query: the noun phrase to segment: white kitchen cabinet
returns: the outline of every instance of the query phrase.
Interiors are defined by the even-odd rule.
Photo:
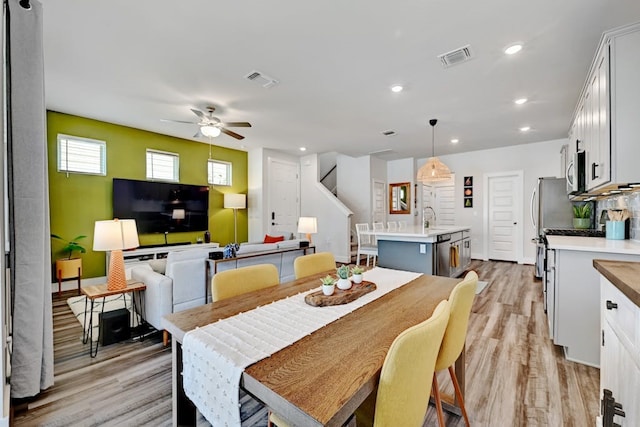
[[[555,344],[563,346],[565,351],[565,357],[570,360],[597,367],[600,365],[600,348],[601,336],[600,313],[600,278],[598,272],[592,267],[593,259],[629,261],[640,261],[640,255],[560,249],[556,248],[556,255],[555,266],[556,270],[555,295],[553,312],[548,310],[547,316],[554,316],[553,322],[554,326],[553,340]]]
[[[572,148],[575,149],[576,140],[580,141],[586,153],[586,190],[593,193],[602,190],[616,189],[618,184],[640,182],[640,174],[637,169],[637,159],[640,155],[640,144],[637,144],[637,138],[640,133],[640,122],[637,118],[637,113],[640,108],[640,80],[637,76],[640,68],[640,24],[634,24],[604,34],[593,62],[580,98],[577,105],[570,133]]]
[[[612,398],[620,405],[619,410],[621,414],[613,416],[613,422],[621,426],[640,426],[640,309],[609,281],[605,277],[601,277],[601,314],[602,332],[600,386],[600,399],[604,398],[604,390],[610,390]]]
[[[543,289],[545,308],[547,315],[547,321],[550,338],[554,340],[555,320],[555,284],[557,279],[556,276],[556,259],[555,250],[551,249],[546,249],[546,263],[543,275],[543,283],[544,289]]]

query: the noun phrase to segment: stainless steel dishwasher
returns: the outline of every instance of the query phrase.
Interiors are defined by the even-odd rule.
[[[450,277],[458,277],[463,270],[463,264],[461,258],[462,241],[463,237],[462,232],[441,234],[437,236],[437,241],[434,245],[435,251],[434,255],[435,261],[435,274],[439,276]],[[451,258],[452,254],[457,254],[457,259],[454,263]]]

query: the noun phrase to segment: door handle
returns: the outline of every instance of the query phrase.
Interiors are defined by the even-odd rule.
[[[609,300],[607,300],[606,303],[606,309],[609,310],[616,309],[618,308],[618,304],[613,302]]]
[[[599,167],[599,164],[594,162],[593,164],[592,162],[592,179],[596,179],[600,177],[596,174],[596,168]]]

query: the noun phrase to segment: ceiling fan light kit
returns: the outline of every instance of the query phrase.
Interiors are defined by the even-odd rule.
[[[417,181],[427,184],[435,182],[444,181],[451,179],[451,172],[449,168],[435,156],[435,126],[437,123],[437,119],[431,119],[429,123],[432,127],[432,155],[422,167],[418,170]]]
[[[193,136],[196,138],[203,136],[210,138],[217,137],[222,133],[223,133],[241,141],[245,137],[226,128],[229,127],[251,127],[250,122],[222,122],[218,117],[212,116],[215,110],[215,106],[208,106],[206,112],[193,108],[191,110],[200,120],[196,122],[192,122],[177,120],[162,120],[167,122],[186,123],[191,123],[199,126],[199,131]]]
[[[221,130],[218,127],[209,125],[205,125],[200,128],[201,134],[207,137],[217,137],[221,134]]]

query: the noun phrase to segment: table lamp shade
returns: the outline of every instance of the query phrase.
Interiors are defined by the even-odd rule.
[[[246,194],[224,194],[224,208],[242,209],[246,209]]]
[[[172,219],[179,220],[185,219],[185,215],[186,215],[185,209],[174,209],[172,212]]]
[[[137,230],[135,220],[131,219],[126,219],[122,220],[114,219],[114,220],[95,221],[93,251],[111,251],[107,277],[107,288],[110,290],[120,290],[126,288],[126,281],[122,251],[124,249],[130,249],[139,246]]]
[[[308,241],[311,242],[311,234],[317,233],[317,217],[300,217],[298,224],[298,233],[305,233]]]

